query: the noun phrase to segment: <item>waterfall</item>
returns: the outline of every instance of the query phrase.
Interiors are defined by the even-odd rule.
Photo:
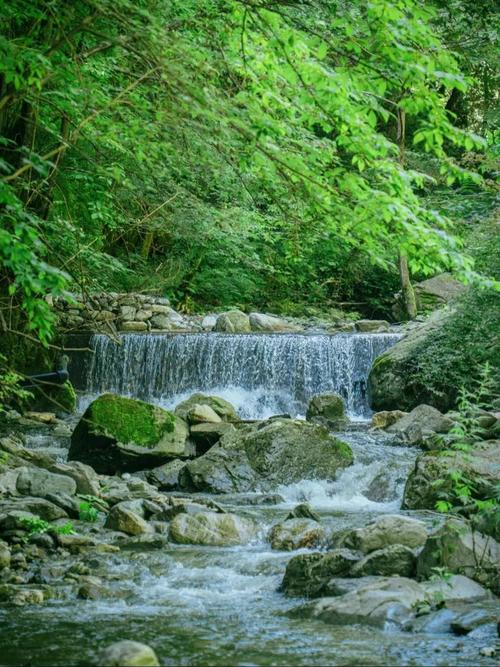
[[[122,334],[120,346],[101,333],[92,337],[91,346],[95,350],[87,377],[87,394],[94,395],[109,391],[154,402],[170,408],[194,392],[212,393],[224,397],[234,404],[242,418],[265,418],[273,414],[288,413],[294,416],[304,415],[308,400],[315,394],[334,391],[344,396],[348,415],[359,418],[368,417],[370,413],[366,392],[366,380],[373,361],[401,337],[397,334],[251,334],[190,333],[186,334]]]

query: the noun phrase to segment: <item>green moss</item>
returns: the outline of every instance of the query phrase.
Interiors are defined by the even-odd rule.
[[[156,406],[138,400],[130,399],[111,394],[105,394],[97,399],[91,406],[90,419],[98,428],[113,435],[117,440],[125,444],[133,444],[144,447],[151,448],[157,444],[165,433],[173,432],[175,425],[175,416],[171,413]]]
[[[77,396],[74,388],[70,381],[66,381],[61,387],[54,391],[54,398],[59,408],[69,413],[74,413],[76,409]]]
[[[353,455],[351,447],[346,443],[338,439],[336,439],[337,446],[337,450],[341,458],[342,458],[351,463],[353,462]]]

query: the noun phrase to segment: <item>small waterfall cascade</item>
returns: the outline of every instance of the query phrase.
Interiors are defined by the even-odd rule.
[[[185,334],[124,334],[119,345],[102,334],[95,334],[90,342],[94,352],[87,376],[87,398],[109,391],[157,403],[169,409],[194,392],[212,393],[227,399],[237,408],[242,418],[266,418],[274,414],[304,415],[308,401],[313,395],[325,392],[338,392],[344,397],[348,414],[355,418],[367,418],[370,414],[365,382],[374,359],[398,341],[400,334],[256,334],[189,333]]]

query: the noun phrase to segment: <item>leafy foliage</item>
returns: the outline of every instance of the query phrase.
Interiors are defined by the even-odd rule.
[[[407,148],[435,160],[437,180],[447,187],[461,183],[479,183],[480,178],[461,157],[484,149],[487,142],[447,106],[455,91],[465,97],[475,84],[461,72],[456,57],[439,39],[453,39],[454,32],[445,29],[444,10],[412,0],[371,0],[367,3],[321,0],[280,3],[263,0],[83,0],[75,4],[56,0],[0,0],[0,206],[2,210],[0,290],[7,296],[3,306],[19,318],[16,327],[5,320],[4,329],[32,329],[47,344],[54,324],[46,295],[56,295],[69,288],[153,290],[171,296],[180,307],[190,311],[205,306],[267,306],[284,311],[301,302],[328,307],[358,300],[369,313],[388,310],[376,284],[392,289],[397,253],[407,256],[412,270],[422,276],[451,267],[466,281],[475,279],[472,262],[463,251],[449,218],[429,206],[422,195],[433,179],[407,162]],[[473,105],[475,112],[492,92],[490,88]],[[364,282],[375,286],[368,297],[362,294]],[[465,0],[460,11],[468,17]]]

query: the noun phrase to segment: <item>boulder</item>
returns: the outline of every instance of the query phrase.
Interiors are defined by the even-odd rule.
[[[464,293],[466,286],[457,280],[450,273],[444,273],[414,284],[413,287],[415,295],[418,313],[426,313],[440,308],[459,296]],[[392,310],[395,318],[399,321],[403,319],[405,311],[401,291],[395,294],[395,302]]]
[[[78,494],[98,496],[100,492],[100,487],[97,475],[93,468],[79,461],[73,461],[66,463],[58,463],[51,466],[50,471],[58,474],[67,476],[73,479],[76,484],[76,491]]]
[[[408,547],[400,544],[392,544],[390,546],[372,551],[366,556],[355,564],[351,570],[351,575],[361,577],[373,575],[384,576],[392,576],[413,577],[416,569],[416,559],[414,551]]]
[[[13,511],[18,511],[28,513],[36,516],[46,521],[53,521],[62,518],[67,518],[67,514],[65,510],[61,508],[59,504],[52,502],[52,496],[58,498],[62,495],[69,498],[74,499],[74,497],[70,497],[65,494],[57,493],[59,494],[47,494],[47,498],[25,496],[21,498],[10,499],[4,503],[0,503],[0,515],[8,514]]]
[[[417,582],[401,577],[390,577],[379,579],[353,591],[340,596],[323,598],[302,608],[302,613],[312,618],[321,620],[332,625],[349,625],[360,624],[383,628],[389,623],[401,628],[408,626],[414,614],[412,607],[425,599],[425,592]]]
[[[496,594],[500,594],[500,582],[498,576],[500,565],[500,544],[492,538],[473,530],[467,522],[452,518],[448,518],[428,539],[417,560],[417,575],[419,579],[428,579],[440,568],[454,574],[462,574],[492,589]]]
[[[400,410],[392,410],[388,411],[386,410],[373,414],[371,424],[372,428],[379,429],[385,429],[401,419],[409,413],[404,412]]]
[[[251,330],[258,332],[266,332],[271,333],[276,332],[297,331],[298,327],[282,319],[272,316],[254,312],[249,314],[249,321]]]
[[[221,418],[209,405],[205,405],[195,404],[189,411],[186,418],[189,424],[193,424],[208,423],[218,424],[222,422]]]
[[[245,492],[254,490],[269,491],[282,484],[288,484],[307,479],[334,479],[339,470],[352,463],[352,452],[348,445],[330,435],[326,429],[320,426],[297,420],[279,418],[248,426],[226,433],[217,444],[201,457],[187,463],[180,473],[181,487],[189,491],[201,491],[219,493]]]
[[[353,565],[360,559],[357,554],[347,549],[336,549],[326,553],[301,554],[292,558],[287,565],[281,587],[288,596],[298,596],[317,597],[324,594],[328,587],[328,583],[332,577],[348,577]]]
[[[493,497],[494,490],[500,481],[500,441],[486,441],[475,444],[469,451],[448,451],[444,452],[432,451],[418,456],[413,469],[408,478],[405,488],[402,508],[409,509],[435,509],[436,502],[441,499],[453,494],[454,483],[450,475],[455,472],[461,473],[463,477],[470,480],[474,488],[474,496],[479,499],[485,499]]]
[[[28,468],[18,476],[16,486],[18,493],[23,495],[36,496],[43,498],[50,494],[64,493],[73,496],[76,492],[77,486],[74,480],[64,475],[55,474],[39,468]]]
[[[388,321],[384,320],[376,320],[362,319],[355,322],[355,327],[358,332],[362,332],[366,333],[370,332],[378,333],[385,332],[389,331],[390,325]]]
[[[474,609],[462,613],[455,617],[451,622],[451,630],[457,635],[466,635],[468,634],[477,628],[487,625],[494,627],[496,627],[498,622],[498,613],[492,609]]]
[[[239,417],[234,407],[227,401],[220,397],[196,393],[177,405],[173,413],[182,419],[186,420],[189,412],[195,406],[208,406],[225,422],[235,422],[239,421]]]
[[[423,546],[428,538],[426,527],[424,523],[412,518],[400,515],[384,515],[363,527],[349,532],[343,540],[343,544],[367,554],[374,551],[384,549],[391,545],[401,545],[413,549]]]
[[[194,514],[181,513],[174,517],[170,525],[169,538],[174,542],[182,544],[191,544],[211,546],[230,546],[248,543],[257,533],[257,526],[254,521],[229,513],[199,512]]]
[[[225,433],[234,430],[234,426],[229,423],[221,421],[220,423],[202,423],[194,425],[190,427],[190,435],[192,440],[196,446],[196,451],[198,455],[204,454],[214,445],[218,442]]]
[[[137,535],[154,532],[152,526],[138,514],[130,509],[123,503],[119,503],[111,509],[106,519],[104,526],[106,528],[123,532],[129,535]]]
[[[171,491],[177,489],[179,482],[179,476],[181,469],[185,466],[185,461],[180,459],[176,459],[146,472],[146,476],[149,483],[155,486],[162,491]]]
[[[295,549],[316,547],[325,537],[325,532],[318,522],[307,518],[292,518],[273,526],[270,531],[268,538],[273,549],[290,551]]]
[[[100,654],[96,664],[102,667],[159,667],[160,663],[153,649],[145,644],[134,641],[124,640],[112,644],[104,649]]]
[[[383,354],[377,358],[372,366],[368,379],[368,390],[371,401],[371,406],[374,411],[394,410],[398,409],[408,411],[420,404],[428,404],[445,411],[452,407],[456,391],[454,387],[450,395],[434,394],[418,375],[418,356],[420,348],[426,345],[427,339],[431,337],[446,324],[454,312],[446,309],[434,313],[423,323],[410,329],[403,338]]]
[[[333,429],[338,429],[345,425],[348,421],[345,413],[344,400],[339,394],[333,393],[325,393],[314,396],[309,402],[306,413],[306,419],[312,422],[322,424]]]
[[[320,521],[320,517],[318,513],[316,513],[308,503],[300,503],[291,510],[287,516],[285,520],[299,518],[304,519],[304,518],[319,522]]]
[[[460,575],[451,575],[444,578],[434,578],[428,581],[420,582],[430,601],[440,604],[442,603],[484,600],[492,596],[489,591],[479,584],[466,576]]]
[[[245,333],[251,331],[250,320],[248,315],[238,310],[232,310],[221,314],[217,318],[215,325],[214,330],[218,332],[235,333]]]
[[[448,416],[444,415],[435,408],[428,405],[423,404],[414,408],[413,410],[391,425],[386,429],[388,433],[395,434],[399,441],[412,445],[421,442],[423,437],[423,432],[447,433],[452,427],[454,423]]]
[[[90,404],[73,433],[69,453],[69,460],[77,460],[92,466],[98,473],[113,474],[119,471],[133,471],[156,466],[176,457],[187,457],[193,453],[193,448],[188,439],[188,429],[184,420],[170,412],[152,404],[111,394],[104,394]]]

